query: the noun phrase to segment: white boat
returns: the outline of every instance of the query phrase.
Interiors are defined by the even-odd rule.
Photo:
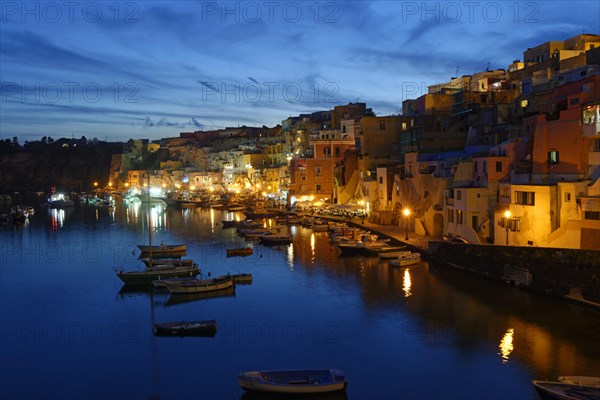
[[[417,264],[421,261],[421,257],[420,253],[413,253],[409,251],[402,254],[397,258],[388,262],[390,266],[405,267],[411,266]]]
[[[600,386],[591,386],[581,385],[574,383],[568,383],[564,381],[556,382],[548,381],[534,380],[532,383],[539,396],[543,399],[548,400],[596,400],[600,399]]]
[[[296,394],[307,394],[324,393],[342,391],[347,388],[347,381],[343,372],[338,369],[316,369],[312,370],[287,370],[265,371],[249,371],[238,374],[238,382],[242,389],[249,391],[269,392],[273,393]]]
[[[574,384],[586,386],[591,386],[600,387],[600,377],[588,376],[559,376],[558,380],[561,382]]]

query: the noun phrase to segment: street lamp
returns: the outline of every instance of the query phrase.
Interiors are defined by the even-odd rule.
[[[409,240],[408,233],[408,222],[410,214],[410,210],[407,208],[406,207],[403,211],[403,213],[405,217],[406,232],[405,239],[406,241]]]
[[[504,215],[506,219],[505,223],[506,227],[506,244],[508,247],[509,231],[509,219],[511,215],[511,212],[508,210],[506,210],[504,214]]]

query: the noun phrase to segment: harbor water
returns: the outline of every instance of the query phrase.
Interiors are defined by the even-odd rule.
[[[84,204],[66,209],[38,208],[24,225],[0,225],[0,399],[245,399],[235,375],[247,370],[330,368],[343,369],[349,382],[345,397],[349,399],[538,399],[530,380],[555,379],[560,375],[600,375],[600,311],[539,294],[530,293],[423,261],[414,269],[393,267],[375,257],[341,258],[325,232],[315,232],[300,226],[288,228],[293,238],[292,245],[267,247],[256,243],[251,257],[226,257],[226,249],[248,245],[235,229],[222,229],[221,219],[243,218],[243,214],[205,208],[175,209],[116,203],[115,208],[98,208]],[[116,275],[116,271],[143,269],[136,245],[149,243],[147,215],[152,216],[152,242],[186,243],[188,256],[198,262],[203,277],[235,273],[253,273],[253,282],[216,296],[198,295],[170,296],[167,291],[126,288]],[[152,330],[154,322],[201,320],[216,319],[218,328],[215,337],[155,337]]]

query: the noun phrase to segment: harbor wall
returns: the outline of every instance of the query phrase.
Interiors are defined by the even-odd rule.
[[[485,245],[460,244],[441,241],[430,241],[428,247],[428,255],[436,261],[457,268],[530,290],[581,302],[596,307],[600,307],[600,251],[580,250],[556,248],[541,248]]]

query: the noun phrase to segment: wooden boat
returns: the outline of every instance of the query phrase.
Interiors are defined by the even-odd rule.
[[[217,329],[217,325],[215,320],[206,320],[202,321],[193,321],[171,322],[155,323],[153,330],[156,336],[215,336]]]
[[[226,250],[227,256],[228,257],[243,256],[248,256],[253,254],[253,249],[249,247],[243,247],[245,248],[228,249]]]
[[[600,399],[600,387],[596,386],[592,386],[580,385],[576,383],[558,382],[535,380],[532,383],[539,396],[543,399],[548,400],[589,400]]]
[[[158,259],[142,258],[142,260],[148,267],[152,261],[152,265],[161,265],[182,266],[190,266],[194,263],[192,259],[182,259],[162,258]]]
[[[238,383],[245,391],[254,391],[289,394],[308,394],[333,392],[346,390],[347,382],[344,373],[338,369],[316,369],[314,370],[289,370],[267,371],[249,371],[238,374]]]
[[[138,247],[143,254],[149,254],[151,253],[155,255],[176,254],[181,254],[185,255],[188,247],[184,244],[170,245],[163,243],[159,245],[150,246],[146,245],[138,245]]]
[[[241,273],[237,274],[227,275],[232,277],[235,284],[247,284],[252,283],[253,279],[253,278],[252,274],[246,273]]]
[[[207,300],[217,298],[226,297],[230,297],[235,296],[235,286],[222,290],[205,292],[184,294],[179,294],[169,295],[167,302],[166,301],[165,306],[174,306],[180,304],[203,300]]]
[[[292,241],[292,240],[291,236],[278,234],[267,233],[260,236],[259,237],[259,238],[262,244],[267,245],[289,245]]]
[[[149,284],[156,280],[186,277],[196,277],[200,272],[197,265],[194,264],[190,266],[177,266],[161,265],[154,267],[149,267],[144,270],[138,271],[118,271],[117,276],[126,284]]]
[[[378,254],[381,260],[392,260],[397,259],[402,256],[411,253],[410,251],[395,251],[393,252],[379,252]]]
[[[417,264],[421,261],[421,258],[420,253],[416,253],[408,252],[408,254],[404,254],[400,255],[397,259],[391,260],[389,261],[389,265],[399,267],[406,267]]]
[[[175,294],[200,293],[221,290],[233,287],[234,283],[232,276],[221,276],[212,279],[196,280],[174,283],[170,282],[166,282],[166,286],[170,293]]]
[[[196,280],[195,276],[193,277],[187,276],[189,277],[183,277],[167,279],[154,280],[152,283],[153,287],[158,288],[165,288],[166,290],[166,283],[168,282],[173,283],[177,283],[185,281]]]
[[[223,226],[223,229],[232,228],[239,226],[242,222],[243,221],[229,220],[222,220],[221,222]]]

